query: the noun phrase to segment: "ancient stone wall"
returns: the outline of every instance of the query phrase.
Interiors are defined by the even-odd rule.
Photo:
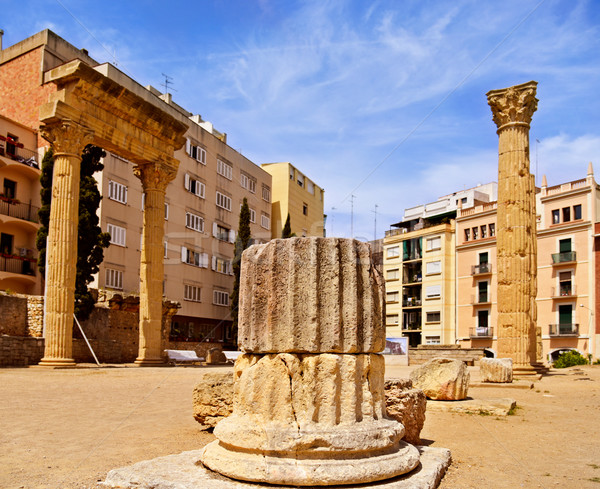
[[[24,366],[36,364],[41,360],[44,352],[44,338],[35,338],[20,336],[12,336],[2,335],[0,338],[0,366],[4,367],[11,366]]]
[[[12,295],[0,294],[0,335],[23,336],[27,336],[27,297],[20,295]]]
[[[27,336],[34,337],[42,337],[43,333],[44,296],[27,296]]]
[[[437,346],[435,345],[421,345],[417,348],[409,348],[409,365],[421,365],[431,360],[436,357],[442,357],[460,360],[464,362],[468,365],[475,365],[481,358],[485,357],[484,348],[462,348],[444,345]]]

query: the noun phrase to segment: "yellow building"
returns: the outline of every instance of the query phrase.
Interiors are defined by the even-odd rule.
[[[289,213],[292,233],[298,236],[325,236],[324,217],[324,190],[303,174],[289,162],[261,164],[261,167],[272,176],[272,238],[280,238]]]
[[[40,205],[40,160],[37,150],[37,133],[26,126],[0,115],[0,290],[10,290],[14,292],[29,294],[42,294],[40,275],[37,270],[37,252],[35,241],[39,224],[38,213]]]
[[[596,285],[597,269],[597,240],[600,203],[600,190],[593,177],[593,170],[590,164],[586,178],[550,187],[544,181],[536,196],[537,220],[537,266],[538,270],[537,325],[540,334],[542,350],[538,356],[545,361],[553,361],[562,351],[575,349],[585,356],[598,357],[600,332],[596,323],[598,309]],[[460,210],[456,220],[457,290],[457,340],[464,347],[485,347],[491,356],[495,356],[497,337],[496,325],[498,316],[495,293],[497,289],[496,250],[495,226],[496,222],[496,202],[471,208]]]

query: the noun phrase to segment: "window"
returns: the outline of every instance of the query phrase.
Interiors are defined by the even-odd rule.
[[[10,156],[16,156],[16,149],[19,144],[18,143],[18,137],[9,133],[7,133],[6,144],[6,153]]]
[[[426,265],[426,275],[440,274],[441,272],[441,261],[433,261],[431,262],[427,262]]]
[[[490,302],[490,299],[488,295],[488,282],[486,281],[482,281],[478,282],[478,294],[477,303],[485,303]]]
[[[205,184],[186,173],[184,179],[184,185],[185,189],[192,193],[201,198],[205,198]]]
[[[491,237],[495,237],[495,223],[491,223],[488,225],[489,229],[489,236]]]
[[[386,293],[386,302],[391,303],[397,303],[399,300],[399,292],[397,291],[391,291]]]
[[[109,180],[108,193],[108,198],[115,201],[125,204],[127,203],[127,186],[123,185],[112,180]]]
[[[240,183],[243,188],[248,189],[251,193],[255,193],[256,191],[256,180],[243,173],[241,173],[240,179]]]
[[[478,229],[479,228],[476,227],[472,228],[472,232],[473,240],[477,240],[478,238]]]
[[[574,221],[575,220],[581,220],[582,218],[582,206],[581,204],[573,206]]]
[[[392,270],[388,270],[386,276],[387,280],[398,280],[399,278],[399,269],[390,269]]]
[[[397,314],[389,314],[387,315],[386,316],[386,325],[391,326],[399,324],[399,315]]]
[[[570,207],[562,208],[563,222],[568,222],[571,220],[570,217],[570,211],[571,211]]]
[[[569,238],[565,239],[559,240],[559,252],[562,253],[569,253],[572,251],[571,240],[572,239]]]
[[[218,191],[216,193],[216,205],[219,207],[224,209],[228,211],[231,211],[231,198],[225,195]]]
[[[204,232],[204,219],[200,216],[190,212],[186,212],[186,228],[188,228],[200,232]]]
[[[195,159],[202,164],[206,164],[206,151],[201,147],[192,143],[189,139],[186,139],[186,151],[188,155]]]
[[[223,306],[228,306],[229,304],[229,293],[227,292],[217,290],[213,290],[213,304]]]
[[[214,221],[213,226],[213,237],[214,237],[222,241],[233,243],[235,242],[235,231],[221,225]]]
[[[8,255],[12,255],[13,251],[14,235],[9,234],[5,233],[0,233],[0,253]]]
[[[184,284],[184,300],[196,302],[201,302],[201,287],[196,286],[192,285]]]
[[[395,246],[387,248],[387,258],[395,258],[399,257],[399,246]]]
[[[420,259],[422,258],[422,238],[413,238],[402,242],[403,246],[403,261],[406,261]]]
[[[483,253],[479,253],[479,264],[481,265],[488,264],[489,260],[489,256],[488,252],[481,252]]]
[[[431,286],[427,286],[425,290],[425,294],[427,299],[435,298],[439,298],[441,295],[441,285],[433,285]]]
[[[426,344],[431,344],[429,345],[437,344],[435,345],[440,344],[440,336],[426,336]]]
[[[305,203],[303,203],[303,215],[308,215],[308,205]]]
[[[208,268],[208,253],[201,253],[190,249],[182,245],[181,252],[181,261],[188,264],[198,267],[203,268]]]
[[[465,241],[469,241],[470,239],[470,229],[465,229],[464,232]]]
[[[217,161],[217,173],[221,175],[230,180],[232,180],[232,166],[229,164],[219,159]]]
[[[224,274],[232,274],[232,265],[231,261],[225,259],[217,256],[212,256],[212,270]]]
[[[4,181],[3,189],[4,197],[11,199],[16,199],[16,192],[17,182],[13,181],[9,179],[5,178]]]
[[[249,207],[250,215],[250,222],[252,223],[256,223],[256,211],[254,209],[250,208]]]
[[[559,224],[560,222],[560,211],[557,209],[553,210],[552,211],[552,224]]]
[[[105,285],[107,288],[122,289],[123,287],[123,272],[119,270],[111,269],[106,268]]]
[[[307,185],[307,190],[309,193],[314,195],[314,186],[313,182],[307,179],[306,181]]]
[[[126,246],[126,229],[122,227],[114,225],[109,223],[107,226],[107,232],[111,235],[110,243],[113,244],[124,247]]]
[[[482,331],[477,331],[478,334],[486,334],[489,323],[489,312],[486,310],[480,310],[477,315],[478,319],[478,323],[477,324],[478,328],[486,328],[486,330]]]
[[[487,237],[487,227],[486,225],[482,225],[480,228],[481,234],[481,238],[483,239]]]
[[[261,216],[261,227],[262,227],[268,230],[270,229],[270,217],[268,214],[262,213]]]
[[[267,186],[263,184],[262,189],[262,199],[270,203],[271,197],[270,187]]]
[[[300,187],[304,187],[304,176],[302,174],[298,173],[298,175],[297,182]]]
[[[560,296],[571,296],[573,291],[572,286],[572,274],[571,271],[559,272],[559,290]]]
[[[427,251],[431,251],[440,249],[441,247],[441,237],[437,236],[439,237],[430,238],[426,240],[427,242]]]
[[[440,311],[433,311],[429,312],[426,312],[426,322],[429,323],[439,323],[441,318],[441,314]]]

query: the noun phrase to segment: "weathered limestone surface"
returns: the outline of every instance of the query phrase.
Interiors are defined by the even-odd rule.
[[[384,308],[381,274],[371,265],[369,244],[349,239],[311,237],[274,240],[264,245],[251,246],[243,255],[240,287],[245,291],[240,296],[239,325],[239,346],[242,351],[260,353],[286,352],[309,353],[370,353],[382,351],[385,345],[384,330],[379,322]]]
[[[483,358],[480,362],[480,373],[482,382],[503,383],[510,383],[513,379],[512,358]]]
[[[515,400],[510,398],[492,398],[490,399],[468,399],[455,401],[450,403],[443,401],[428,401],[428,410],[438,412],[450,412],[470,414],[478,414],[498,416],[507,416],[513,411],[517,404]]]
[[[499,141],[498,185],[497,238],[498,285],[498,356],[512,358],[516,369],[534,370],[532,365],[536,363],[536,330],[537,310],[535,300],[537,293],[537,250],[534,176],[530,174],[529,159],[529,130],[532,116],[537,108],[536,89],[537,83],[532,81],[524,84],[488,92],[487,97],[498,129]]]
[[[410,378],[416,388],[420,389],[424,392],[428,399],[437,400],[461,400],[467,397],[470,375],[465,364],[458,360],[443,358],[435,358],[411,372]]]
[[[202,450],[195,450],[139,462],[130,466],[112,470],[108,474],[104,483],[105,487],[127,489],[264,489],[266,485],[238,481],[226,478],[203,467],[199,461]],[[380,489],[433,489],[437,487],[451,461],[450,453],[448,449],[433,447],[419,447],[420,461],[419,469],[406,475],[379,482],[372,486]],[[333,489],[365,489],[364,485],[349,484],[341,486],[329,486]],[[283,489],[291,489],[291,486],[279,486]]]
[[[392,379],[385,382],[385,397],[388,417],[394,419],[402,424],[405,429],[404,441],[417,445],[421,443],[420,437],[420,433],[424,425],[427,402],[426,396],[422,390],[413,388],[411,379]]]
[[[230,415],[233,408],[233,373],[229,372],[213,372],[205,374],[202,378],[200,383],[196,385],[193,395],[193,413],[194,417],[201,425],[203,429],[208,429],[212,428],[222,419]]]
[[[227,359],[221,348],[213,347],[208,350],[206,356],[206,364],[209,365],[219,364],[223,364],[227,363]]]

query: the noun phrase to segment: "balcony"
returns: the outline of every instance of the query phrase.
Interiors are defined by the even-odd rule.
[[[481,339],[486,338],[492,338],[493,336],[493,328],[491,327],[474,327],[469,329],[469,334],[470,338],[477,338]]]
[[[415,297],[405,297],[407,298],[403,298],[402,305],[402,307],[406,308],[409,307],[421,307],[422,303],[422,299]]]
[[[558,265],[566,263],[571,263],[576,261],[576,252],[572,251],[571,252],[567,252],[557,253],[552,254],[552,259],[553,265]]]
[[[35,223],[39,223],[39,219],[38,214],[39,208],[31,205],[31,204],[22,203],[15,199],[11,199],[0,195],[0,214],[24,220]]]
[[[482,292],[475,295],[471,295],[471,304],[474,305],[487,305],[491,303],[491,294],[488,292]]]
[[[491,274],[492,272],[492,265],[489,263],[480,263],[482,264],[472,266],[471,269],[471,275],[475,276],[476,275],[482,275]]]
[[[39,169],[38,159],[39,159],[37,151],[25,148],[21,143],[13,143],[5,139],[2,142],[3,136],[0,136],[0,155],[34,168]],[[6,140],[6,147],[2,143]]]
[[[579,336],[579,324],[549,324],[549,335],[552,337],[575,337]]]
[[[565,284],[561,285],[558,289],[554,288],[551,289],[551,297],[554,299],[561,299],[572,298],[576,296],[576,291],[575,286],[570,284]]]
[[[419,323],[409,323],[407,324],[403,324],[402,330],[405,331],[421,331],[421,324]]]
[[[11,255],[0,254],[0,272],[6,272],[24,275],[35,276],[36,265],[37,261],[35,259]]]

